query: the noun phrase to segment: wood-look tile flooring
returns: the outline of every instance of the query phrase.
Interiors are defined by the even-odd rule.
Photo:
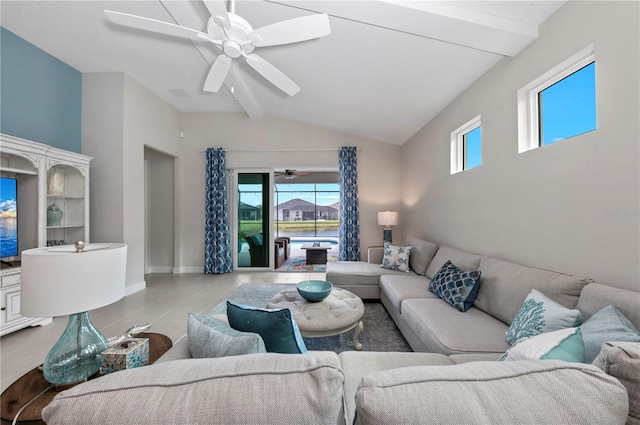
[[[90,312],[90,317],[95,326],[107,337],[118,335],[134,325],[153,323],[149,331],[165,334],[175,341],[186,332],[188,312],[209,313],[234,290],[243,283],[295,283],[307,279],[309,274],[314,279],[324,279],[325,273],[275,272],[266,272],[235,272],[221,275],[203,274],[149,274],[145,276],[146,289],[127,296],[113,304]],[[23,329],[4,336],[0,338],[0,374],[2,391],[25,373],[42,363],[48,352],[60,336],[67,324],[68,316],[53,318],[53,324]]]

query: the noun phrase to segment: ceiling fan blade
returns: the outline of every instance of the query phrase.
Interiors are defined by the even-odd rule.
[[[206,40],[210,38],[208,34],[199,31],[173,24],[148,18],[107,10],[105,12],[111,21],[117,24],[144,30],[163,34],[197,40]]]
[[[247,63],[265,78],[290,96],[294,95],[300,91],[300,87],[278,69],[257,55],[251,54],[246,56]]]
[[[328,15],[324,14],[318,14],[289,20],[265,26],[254,31],[247,35],[253,46],[268,46],[286,44],[299,42],[328,35],[331,33]]]
[[[203,0],[203,1],[215,23],[219,26],[225,29],[230,29],[230,22],[224,0]]]
[[[209,72],[204,84],[203,90],[209,92],[217,92],[222,85],[228,73],[232,63],[232,59],[224,54],[220,54],[216,59],[213,64]]]

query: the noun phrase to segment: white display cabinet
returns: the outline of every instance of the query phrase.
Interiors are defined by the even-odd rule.
[[[62,219],[58,225],[47,221],[47,211],[43,216],[47,231],[47,245],[72,244],[79,239],[89,243],[89,162],[91,158],[83,155],[75,154],[57,149],[51,149],[46,159],[47,179],[47,209],[54,204],[62,211]],[[59,191],[51,190],[56,188],[55,181],[62,182],[58,185]],[[59,175],[59,179],[52,178]]]
[[[73,244],[77,240],[89,241],[89,165],[92,158],[87,156],[62,150],[43,144],[22,139],[0,133],[0,176],[17,179],[18,224],[18,251],[55,244]],[[51,322],[51,318],[27,318],[20,315],[20,255],[16,257],[5,258],[0,269],[0,336],[28,326],[44,325]],[[47,220],[47,208],[54,203],[62,210],[62,219],[55,225],[48,225]],[[57,184],[55,193],[48,193],[48,174],[57,173]]]

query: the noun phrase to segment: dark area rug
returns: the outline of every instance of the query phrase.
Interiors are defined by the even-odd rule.
[[[363,346],[362,351],[403,352],[411,352],[411,348],[381,303],[365,301],[365,312],[363,318],[364,329],[359,338]],[[294,284],[262,284],[248,283],[242,285],[230,294],[228,298],[217,306],[211,313],[226,313],[226,301],[264,308],[269,301],[275,294],[295,286]],[[321,338],[304,338],[307,349],[316,350],[333,351],[337,353],[355,350],[352,339],[353,330],[336,336]]]

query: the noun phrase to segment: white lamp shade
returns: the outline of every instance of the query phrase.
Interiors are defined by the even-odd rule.
[[[45,317],[65,315],[88,311],[108,305],[124,297],[126,280],[126,268],[127,248],[126,244],[106,243],[86,244],[83,252],[76,252],[73,245],[32,249],[23,251],[21,255],[22,260],[21,269],[22,276],[21,289],[21,315],[28,317]]]
[[[377,224],[385,226],[394,226],[398,224],[398,212],[392,211],[377,212]]]

